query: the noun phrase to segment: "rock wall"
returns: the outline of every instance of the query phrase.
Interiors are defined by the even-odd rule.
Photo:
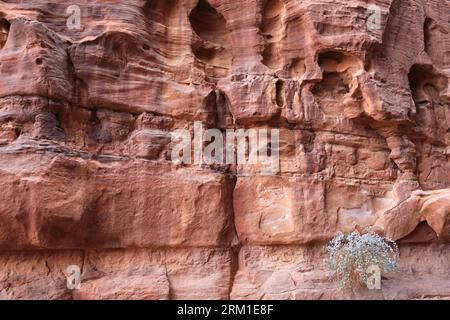
[[[446,0],[178,0],[38,1],[0,1],[0,273],[0,299],[307,299],[378,298],[396,299],[450,298],[450,3]],[[185,165],[171,162],[172,132],[178,129],[193,130],[197,120],[207,128],[269,128],[280,130],[280,171],[274,175],[259,175],[258,165]],[[342,292],[329,280],[324,246],[338,231],[349,232],[369,228],[401,243],[400,272],[384,277],[381,291]],[[66,267],[80,265],[82,288],[70,291],[66,285]],[[77,27],[76,13],[71,4],[80,10],[80,23]]]

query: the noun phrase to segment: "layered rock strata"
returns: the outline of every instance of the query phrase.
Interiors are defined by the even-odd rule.
[[[0,1],[0,266],[0,299],[343,299],[347,298],[427,299],[450,298],[450,3],[445,0],[376,0],[372,1],[284,0],[187,0],[37,1]],[[171,161],[172,133],[180,128],[193,131],[195,121],[209,129],[278,129],[280,134],[280,171],[272,175],[261,175],[259,165],[175,164]],[[401,250],[400,273],[385,276],[382,291],[342,292],[329,280],[324,245],[338,232],[348,232],[370,228],[399,242]],[[66,287],[66,269],[73,264],[81,269],[81,288],[72,291]]]

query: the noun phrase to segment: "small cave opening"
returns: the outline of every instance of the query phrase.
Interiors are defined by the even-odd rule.
[[[322,79],[314,85],[312,92],[322,112],[327,116],[335,118],[341,117],[343,112],[346,112],[353,117],[359,114],[360,107],[361,95],[355,84],[355,76],[360,70],[364,70],[364,65],[360,57],[347,52],[343,52],[334,50],[319,52],[317,56],[317,61],[322,73]]]
[[[363,63],[360,58],[351,54],[343,52],[335,51],[326,51],[319,53],[317,60],[323,72],[353,73],[359,70],[365,69]]]
[[[155,22],[167,27],[169,27],[170,21],[174,14],[173,9],[176,5],[176,0],[147,0],[147,1],[144,7],[144,14],[146,18],[153,22]]]
[[[9,21],[3,18],[1,18],[0,21],[0,49],[4,47],[7,41],[7,40],[11,25]]]
[[[210,78],[220,78],[226,76],[231,65],[232,58],[229,51],[231,40],[230,33],[227,28],[227,22],[223,15],[214,8],[205,0],[199,0],[195,8],[189,13],[189,19],[192,29],[199,38],[198,40],[193,42],[191,46],[191,50],[197,59],[207,65],[215,67],[213,68],[205,68],[206,72]]]
[[[283,36],[284,30],[284,26],[282,21],[285,9],[283,1],[278,0],[266,0],[262,13],[262,18],[260,26],[260,32],[264,39],[264,49],[262,53],[262,60],[263,64],[272,69],[278,69],[281,67],[280,46],[280,42]]]
[[[189,16],[189,20],[193,29],[198,36],[204,40],[221,45],[226,48],[229,43],[229,35],[228,31],[226,27],[226,21],[223,15],[221,14],[206,1],[204,0],[199,0],[198,4],[191,12]]]
[[[230,104],[229,100],[227,96],[223,91],[217,89],[216,94],[215,108],[217,116],[217,126],[222,129],[225,129],[233,124],[233,119],[230,110]]]
[[[192,50],[193,50],[194,55],[199,59],[203,61],[209,61],[213,60],[216,54],[215,48],[209,48],[204,46],[200,46],[196,47],[193,46]]]
[[[277,80],[275,84],[276,96],[276,103],[279,108],[283,107],[284,103],[283,90],[284,84],[282,80]]]
[[[439,99],[439,93],[442,86],[441,82],[445,80],[442,76],[434,73],[429,67],[416,64],[414,64],[411,68],[408,76],[409,84],[413,99],[415,103],[418,107],[422,107],[427,105],[431,102],[437,102]]]
[[[320,53],[318,58],[319,64],[320,65],[324,64],[327,60],[335,61],[337,63],[342,63],[342,62],[344,59],[344,55],[342,52],[334,51],[326,51],[321,53]]]
[[[359,57],[344,52],[334,51],[326,51],[319,54],[317,59],[320,67],[323,73],[323,82],[328,85],[330,81],[336,81],[336,85],[339,85],[341,93],[346,94],[350,92],[350,85],[353,79],[354,74],[360,70],[364,69],[363,63]]]
[[[425,20],[424,25],[423,31],[424,33],[424,48],[425,52],[429,55],[431,54],[430,49],[430,42],[432,35],[432,31],[434,27],[435,29],[435,22],[431,19],[427,17]]]

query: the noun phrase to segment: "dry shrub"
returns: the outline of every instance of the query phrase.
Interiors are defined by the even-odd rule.
[[[370,275],[366,270],[371,266],[378,266],[382,274],[390,272],[397,271],[397,263],[399,259],[399,251],[397,245],[394,241],[384,238],[372,232],[369,232],[361,235],[357,231],[350,234],[340,233],[331,241],[327,247],[330,256],[329,257],[330,268],[332,272],[331,277],[338,282],[342,289],[346,288],[355,289],[365,286]]]

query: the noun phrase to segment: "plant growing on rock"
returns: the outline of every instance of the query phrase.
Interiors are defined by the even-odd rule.
[[[339,233],[331,241],[327,247],[329,255],[329,260],[330,268],[332,272],[331,277],[338,282],[341,288],[357,289],[367,284],[370,275],[367,271],[369,267],[376,266],[380,269],[381,274],[397,271],[397,263],[399,259],[399,252],[397,244],[393,241],[382,237],[372,232],[361,234],[354,232],[350,234]]]

